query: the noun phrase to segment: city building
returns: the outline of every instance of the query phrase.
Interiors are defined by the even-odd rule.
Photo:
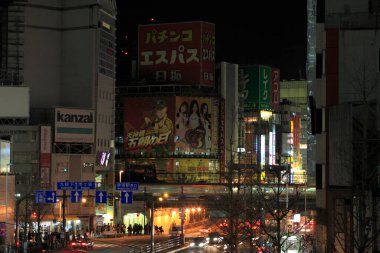
[[[308,141],[308,130],[310,127],[310,118],[308,110],[308,103],[307,80],[282,80],[280,87],[280,96],[281,100],[289,101],[294,107],[296,107],[300,117],[300,137],[299,135],[300,143],[300,173],[302,175],[307,175],[307,181],[309,186],[315,185],[315,171],[312,171],[308,166],[308,151],[307,147]]]
[[[347,0],[341,1],[332,0],[318,1],[308,0],[308,66],[309,104],[311,111],[312,133],[314,137],[310,143],[313,154],[310,158],[314,161],[316,174],[316,204],[317,208],[316,233],[316,252],[379,252],[380,248],[378,215],[379,211],[379,145],[379,58],[380,38],[378,32],[379,23],[378,19],[379,1],[374,0],[364,1]]]
[[[3,245],[11,245],[13,242],[13,227],[15,215],[15,176],[10,173],[10,151],[11,146],[9,141],[5,141],[0,139],[0,248],[4,251]]]
[[[106,191],[111,200],[109,205],[95,205],[95,190],[84,191],[82,200],[87,199],[83,209],[77,204],[71,203],[68,196],[64,207],[67,217],[59,217],[55,223],[55,217],[45,216],[45,220],[50,229],[62,229],[62,221],[67,218],[66,229],[80,233],[91,230],[103,222],[109,223],[113,221],[114,165],[114,117],[115,73],[115,37],[116,1],[111,0],[69,1],[32,1],[15,0],[1,2],[1,48],[0,103],[7,103],[6,110],[0,110],[0,137],[11,141],[12,150],[11,159],[12,163],[11,172],[16,174],[16,193],[26,188],[30,194],[36,190],[56,190],[58,180],[74,182],[96,182],[96,189]],[[56,206],[54,213],[63,213],[61,204]],[[58,200],[63,202],[63,191],[58,191]]]

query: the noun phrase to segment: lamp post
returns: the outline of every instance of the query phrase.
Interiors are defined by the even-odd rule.
[[[155,230],[154,225],[154,198],[155,197],[151,196],[151,214],[150,212],[151,220],[151,232],[150,230],[151,234],[151,252],[153,253],[154,251],[154,234]]]
[[[122,182],[122,173],[125,171],[121,170],[119,172],[119,182]]]
[[[117,214],[119,218],[119,223],[121,224],[123,223],[122,212],[121,198],[121,194],[120,194],[118,203],[119,207],[118,214]],[[121,184],[122,180],[122,174],[124,171],[125,170],[120,170],[119,173],[119,181]],[[116,206],[116,201],[115,204]]]
[[[10,168],[11,164],[8,164],[8,170],[6,170],[6,179],[5,200],[5,242],[7,242],[8,234],[8,175],[10,171]],[[6,253],[8,249],[8,247],[7,246],[6,249]]]

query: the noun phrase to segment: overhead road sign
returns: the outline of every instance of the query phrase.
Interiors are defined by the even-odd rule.
[[[57,182],[57,189],[62,190],[86,190],[95,189],[95,182],[93,181],[88,181],[84,182]]]
[[[121,203],[124,204],[132,204],[133,200],[133,193],[131,192],[122,191],[121,194]]]
[[[105,191],[96,191],[95,198],[96,203],[106,203],[107,201],[107,192]]]
[[[82,197],[82,191],[71,191],[71,202],[74,203],[79,203],[81,201]]]
[[[57,196],[56,191],[50,191],[52,190],[47,191],[43,190],[37,190],[35,194],[35,202],[38,203],[56,203],[56,198]]]
[[[48,203],[56,203],[56,195],[57,197],[56,191],[54,191],[48,190],[50,191],[46,191],[45,194],[45,202]]]
[[[139,185],[139,183],[137,182],[116,182],[116,190],[133,191],[138,191]]]

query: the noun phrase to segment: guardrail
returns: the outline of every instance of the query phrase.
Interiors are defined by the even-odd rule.
[[[180,239],[180,237],[176,237],[176,238],[169,239],[169,240],[156,243],[155,242],[154,248],[154,252],[164,252],[170,249],[176,248],[181,246]],[[148,253],[152,252],[151,249],[151,245],[146,245],[144,246],[139,247],[133,246],[128,246],[127,250],[126,248],[126,253]]]

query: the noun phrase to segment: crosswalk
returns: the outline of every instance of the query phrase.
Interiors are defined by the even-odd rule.
[[[93,247],[94,249],[105,248],[118,248],[122,246],[120,245],[114,244],[102,242],[98,242],[94,243]]]

